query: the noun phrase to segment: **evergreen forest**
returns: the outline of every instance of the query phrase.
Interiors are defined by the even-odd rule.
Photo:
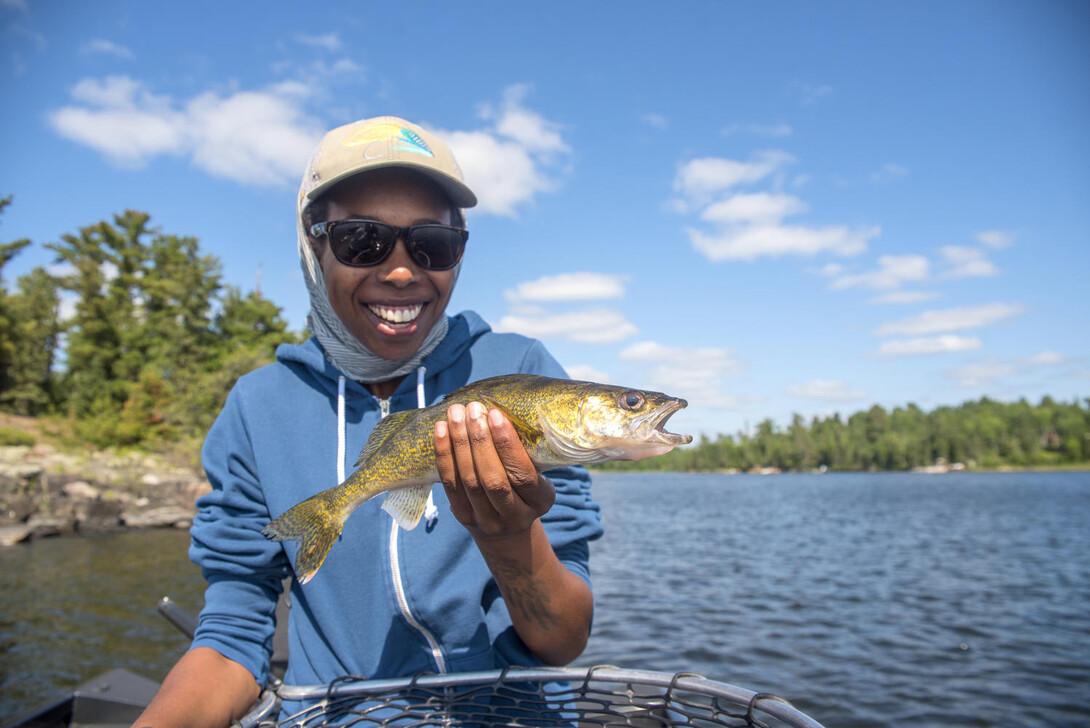
[[[60,423],[80,445],[196,453],[204,435],[238,376],[273,360],[276,345],[305,339],[304,333],[289,331],[280,308],[256,291],[246,293],[223,282],[218,259],[201,252],[197,239],[161,232],[145,212],[127,211],[44,245],[54,256],[54,265],[34,268],[9,286],[3,266],[33,243],[26,239],[0,244],[0,411]],[[798,414],[786,428],[766,419],[750,432],[702,439],[698,444],[638,463],[608,463],[603,470],[703,471],[766,468],[786,470],[904,470],[944,461],[980,468],[1090,466],[1090,399],[1066,403],[1046,397],[1036,404],[985,399],[925,412],[912,404],[887,411],[878,405],[843,419],[838,414],[805,422]],[[0,446],[15,435],[0,428]],[[13,199],[0,199],[0,216]]]

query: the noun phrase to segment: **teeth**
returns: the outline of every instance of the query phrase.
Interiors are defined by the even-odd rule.
[[[368,304],[368,308],[377,316],[390,323],[406,323],[415,319],[423,308],[423,304],[417,304],[409,306],[393,307],[372,304]]]

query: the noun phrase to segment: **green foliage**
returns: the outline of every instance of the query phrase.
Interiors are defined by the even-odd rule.
[[[49,412],[55,403],[55,379],[53,368],[61,328],[58,318],[60,302],[56,280],[39,266],[19,279],[17,293],[6,298],[12,343],[10,360],[11,364],[4,387],[0,389],[0,406],[9,411],[24,415],[37,415]]]
[[[1066,404],[1046,397],[1035,407],[1025,401],[1002,403],[986,398],[956,407],[940,407],[926,414],[913,404],[887,412],[879,406],[851,415],[845,423],[838,414],[824,419],[815,418],[808,427],[797,414],[785,430],[778,429],[770,419],[759,423],[754,432],[720,436],[714,441],[705,437],[694,447],[678,449],[658,458],[632,463],[608,463],[598,467],[605,470],[697,471],[738,470],[769,467],[789,471],[806,471],[822,467],[834,470],[902,470],[931,465],[940,460],[983,468],[1082,465],[1090,464],[1090,399]]]
[[[36,438],[31,434],[12,428],[4,427],[0,427],[0,446],[33,446],[36,442]]]
[[[238,289],[222,286],[219,260],[201,253],[196,238],[165,234],[151,226],[148,214],[128,210],[47,245],[67,273],[54,278],[40,268],[21,278],[15,296],[0,288],[0,376],[4,376],[0,409],[21,414],[66,413],[77,437],[99,447],[118,446],[161,449],[175,442],[190,447],[202,438],[239,375],[273,360],[278,343],[301,341],[301,336],[288,331],[279,308],[256,293],[243,295]],[[0,247],[0,266],[26,244],[29,240]],[[60,290],[72,304],[72,316],[60,322]]]
[[[17,334],[11,311],[11,302],[3,281],[3,268],[16,254],[32,242],[26,238],[9,243],[0,243],[0,393],[7,392],[14,384],[14,372],[17,366],[16,359],[16,342]],[[12,200],[12,196],[0,198],[0,215]]]

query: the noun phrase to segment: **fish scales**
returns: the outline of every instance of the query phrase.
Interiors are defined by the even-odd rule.
[[[435,463],[434,427],[452,405],[479,402],[490,408],[499,408],[507,415],[538,472],[568,464],[589,464],[621,459],[633,460],[662,454],[679,445],[691,442],[691,436],[666,432],[664,422],[687,402],[661,393],[595,383],[520,374],[489,378],[464,386],[431,407],[388,414],[374,429],[364,447],[354,473],[341,484],[297,504],[266,526],[263,533],[273,541],[294,540],[300,543],[295,565],[297,579],[303,584],[313,577],[338,537],[349,515],[361,504],[383,492],[389,492],[383,506],[405,529],[416,527],[433,483],[439,479]]]

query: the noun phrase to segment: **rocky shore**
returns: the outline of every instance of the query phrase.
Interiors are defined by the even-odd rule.
[[[195,500],[210,488],[202,472],[172,465],[153,455],[92,452],[77,454],[61,452],[47,445],[0,447],[0,547],[9,546],[37,538],[79,534],[96,534],[143,528],[188,528],[196,512]]]

